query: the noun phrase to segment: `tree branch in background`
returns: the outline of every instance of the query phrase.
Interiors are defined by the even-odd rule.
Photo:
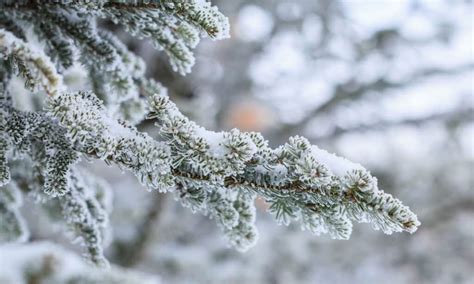
[[[474,64],[470,63],[450,69],[429,68],[416,72],[407,80],[400,82],[393,82],[383,78],[377,80],[367,84],[359,85],[355,82],[349,82],[336,86],[333,97],[310,112],[296,125],[284,125],[278,132],[284,136],[290,136],[295,133],[302,132],[307,126],[317,115],[330,112],[341,104],[348,102],[360,100],[364,97],[369,95],[373,92],[377,92],[381,93],[392,89],[408,87],[428,78],[432,76],[440,76],[438,75],[453,76],[468,71],[472,71],[474,67]]]
[[[113,258],[117,260],[118,264],[127,267],[132,267],[137,264],[143,259],[147,246],[154,235],[153,232],[156,228],[160,218],[160,216],[166,202],[166,195],[156,192],[153,195],[152,201],[147,209],[142,221],[134,230],[136,237],[129,241],[123,241],[117,240],[112,243]]]
[[[396,121],[380,121],[376,123],[366,124],[348,128],[336,127],[332,132],[314,137],[315,140],[322,141],[333,140],[343,135],[353,133],[362,133],[366,131],[378,131],[397,126],[417,126],[434,121],[441,121],[448,126],[457,125],[466,121],[472,121],[474,118],[474,108],[466,108],[464,109],[456,109],[448,112],[440,113],[418,118],[407,119]]]

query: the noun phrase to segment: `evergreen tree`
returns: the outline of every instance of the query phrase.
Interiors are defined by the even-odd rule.
[[[420,224],[415,215],[397,199],[379,189],[376,178],[360,165],[324,151],[300,136],[291,137],[288,142],[272,150],[261,134],[234,129],[228,132],[215,132],[204,129],[183,115],[169,98],[166,89],[159,83],[145,76],[145,62],[131,52],[111,33],[97,26],[97,19],[108,19],[121,26],[133,36],[150,40],[154,47],[165,52],[173,70],[183,75],[190,72],[195,60],[192,50],[204,36],[218,41],[229,36],[229,21],[210,3],[197,0],[135,1],[38,1],[34,0],[12,1],[1,1],[0,20],[0,127],[0,242],[24,241],[28,239],[28,228],[19,211],[23,197],[33,198],[38,206],[43,207],[54,221],[61,222],[82,240],[88,260],[100,266],[107,265],[103,250],[108,224],[110,190],[102,179],[78,165],[79,160],[99,159],[134,174],[142,185],[150,191],[169,192],[186,207],[215,219],[232,246],[243,251],[255,244],[258,235],[255,225],[255,197],[262,197],[269,205],[269,209],[278,223],[300,222],[303,228],[315,234],[326,233],[337,239],[349,239],[353,221],[370,223],[374,229],[388,233],[405,231],[413,233]],[[72,91],[63,77],[64,71],[77,63],[88,70],[88,90]],[[33,107],[26,108],[19,103],[19,92],[12,83],[17,77],[22,79],[27,90],[32,93]],[[135,127],[144,119],[154,121],[160,136],[155,139]]]

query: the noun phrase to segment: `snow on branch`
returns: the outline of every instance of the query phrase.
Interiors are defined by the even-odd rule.
[[[170,171],[167,161],[169,154],[169,148],[162,143],[155,141],[145,133],[141,133],[134,127],[123,121],[117,121],[108,115],[101,101],[92,92],[80,92],[76,93],[67,93],[49,100],[48,105],[49,111],[58,118],[59,122],[68,129],[68,136],[72,141],[77,142],[75,146],[76,150],[94,158],[101,159],[109,163],[114,163],[122,168],[132,171],[143,185],[150,189],[156,189],[165,190],[170,184]]]
[[[25,85],[33,90],[39,86],[41,86],[49,95],[53,95],[63,90],[62,77],[57,73],[56,69],[48,57],[40,50],[36,49],[5,29],[0,28],[0,59],[12,73],[20,74],[25,80]]]
[[[0,283],[30,283],[32,278],[39,283],[94,283],[111,284],[115,283],[132,284],[158,284],[161,282],[155,277],[141,273],[128,271],[118,267],[113,267],[106,270],[97,268],[89,265],[71,251],[66,250],[59,245],[47,242],[35,242],[27,244],[11,244],[0,247],[2,273],[0,276]]]
[[[0,15],[9,15],[0,20],[0,108],[0,214],[5,221],[0,224],[0,240],[25,240],[27,232],[18,210],[20,204],[6,197],[11,186],[20,188],[21,194],[41,196],[43,207],[58,207],[62,214],[60,220],[80,239],[90,260],[99,266],[108,264],[103,255],[104,231],[107,227],[107,209],[95,193],[101,189],[91,173],[83,174],[75,164],[82,158],[102,160],[134,174],[146,189],[170,192],[186,207],[204,214],[215,220],[233,247],[243,251],[254,245],[257,239],[255,199],[258,195],[269,204],[269,210],[278,223],[285,224],[295,221],[314,234],[327,233],[338,239],[349,239],[354,221],[370,223],[374,229],[388,233],[405,231],[413,233],[420,224],[415,215],[397,199],[379,189],[375,178],[361,166],[311,145],[307,139],[297,136],[275,149],[268,147],[268,143],[259,133],[238,131],[216,132],[206,130],[184,116],[166,94],[166,89],[158,83],[145,77],[145,63],[132,53],[113,35],[95,26],[97,17],[108,18],[121,25],[135,37],[152,39],[153,45],[167,53],[174,70],[182,74],[189,72],[194,60],[192,50],[204,34],[215,40],[229,36],[228,20],[207,1],[166,0],[141,2],[133,1],[47,1],[41,5],[36,1],[23,1],[5,6]],[[8,91],[11,75],[20,75],[30,87],[39,86],[49,95],[42,110],[25,111],[14,108],[15,94]],[[77,62],[83,64],[88,71],[93,91],[65,91],[60,72]],[[144,119],[147,112],[157,127],[158,141],[133,126]],[[34,25],[32,32],[43,45],[43,49],[23,30],[26,24]]]
[[[184,176],[177,179],[178,183],[183,180],[182,187],[192,189],[195,181],[232,191],[236,190],[252,195],[261,195],[270,204],[270,208],[279,222],[286,223],[291,219],[299,220],[304,227],[316,233],[327,232],[336,238],[348,238],[351,231],[351,220],[359,222],[370,222],[375,229],[381,229],[386,233],[405,231],[414,232],[419,223],[414,214],[398,200],[378,189],[376,180],[361,165],[350,162],[311,145],[306,139],[298,136],[290,138],[289,142],[275,149],[270,149],[261,135],[257,133],[244,133],[235,129],[230,132],[217,133],[205,130],[183,116],[166,96],[158,95],[152,98],[151,103],[152,111],[148,118],[156,118],[164,139],[170,143],[173,160],[172,165],[174,173]]]
[[[22,204],[22,197],[20,192],[18,188],[12,182],[1,189],[0,192],[0,243],[13,242],[24,242],[28,237],[28,230],[26,226],[25,222],[20,214],[19,209]]]

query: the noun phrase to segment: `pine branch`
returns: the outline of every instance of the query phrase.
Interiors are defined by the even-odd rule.
[[[97,17],[109,18],[123,25],[132,35],[150,38],[156,47],[165,49],[176,72],[188,73],[194,61],[192,50],[204,32],[213,39],[228,37],[228,20],[208,2],[169,0],[149,3],[157,6],[140,6],[114,1],[41,2],[37,1],[2,2],[6,10],[10,20],[0,21],[0,49],[2,53],[0,101],[0,182],[4,185],[10,181],[20,185],[26,194],[34,194],[45,202],[41,206],[64,213],[57,219],[67,224],[82,241],[89,259],[100,266],[107,263],[103,255],[103,233],[107,226],[107,209],[99,197],[100,187],[91,174],[82,174],[74,164],[81,158],[99,159],[129,171],[149,190],[172,193],[186,207],[215,219],[231,245],[243,251],[255,244],[258,235],[255,225],[255,198],[260,195],[270,206],[270,211],[279,223],[299,222],[303,228],[316,234],[329,233],[333,238],[346,239],[351,235],[353,221],[366,222],[386,233],[406,231],[413,233],[420,224],[415,215],[397,199],[379,189],[375,178],[363,167],[313,146],[305,138],[297,136],[273,150],[259,133],[247,133],[234,129],[228,132],[214,132],[206,130],[184,116],[166,94],[166,89],[157,82],[144,78],[145,69],[143,61],[132,54],[112,34],[99,30],[94,23]],[[13,74],[21,75],[30,87],[41,87],[48,95],[44,111],[28,112],[15,109],[8,88]],[[75,58],[76,48],[79,60],[87,68],[95,93],[90,91],[70,92],[64,90],[61,75],[49,57],[54,57],[59,68],[66,68]],[[160,138],[156,140],[132,126],[145,116],[155,121]],[[25,24],[37,25],[33,31],[46,46],[47,54],[32,47],[31,39],[22,33]],[[139,255],[148,236],[146,231],[134,246],[134,253]],[[159,208],[150,211],[142,226],[149,227]],[[23,159],[25,168],[14,164]]]
[[[122,154],[127,154],[127,161],[139,161],[148,159],[135,157],[147,152],[140,143],[129,151],[111,137],[107,139],[108,151],[99,156],[105,160],[123,165],[134,172],[148,189],[170,190],[174,184],[176,193],[184,205],[195,211],[200,211],[214,218],[237,247],[244,250],[253,243],[257,234],[250,216],[250,222],[244,222],[244,215],[254,216],[253,199],[259,194],[276,209],[275,214],[279,221],[286,222],[289,218],[299,220],[304,228],[308,228],[316,233],[327,232],[336,238],[348,238],[352,228],[351,220],[371,223],[375,229],[380,229],[387,233],[403,231],[414,232],[419,223],[414,214],[398,200],[378,189],[376,180],[364,168],[312,146],[304,138],[294,137],[286,144],[273,151],[258,133],[242,133],[236,130],[218,133],[205,130],[183,116],[165,95],[155,95],[150,100],[151,113],[148,118],[157,119],[157,125],[164,140],[158,145],[162,152],[159,175],[154,168],[141,163],[123,163],[125,159],[110,155],[117,152],[113,145],[120,146]],[[111,119],[103,116],[101,104],[89,93],[71,93],[52,100],[50,109],[76,140],[88,145],[88,151],[77,149],[89,155],[96,155],[102,143],[97,137],[107,136],[112,126],[100,123]],[[238,212],[240,206],[249,207],[242,216]],[[127,125],[121,127],[131,131],[135,135],[140,135]],[[240,205],[238,196],[246,196],[244,204]],[[92,129],[100,130],[94,136],[88,136]],[[76,136],[84,131],[85,136]],[[151,139],[143,135],[143,139]]]
[[[0,52],[2,65],[5,64],[11,73],[16,73],[20,75],[25,79],[27,87],[35,88],[40,84],[49,95],[53,95],[62,90],[63,89],[62,78],[57,72],[55,67],[47,56],[41,51],[31,49],[27,43],[4,29],[0,29]]]

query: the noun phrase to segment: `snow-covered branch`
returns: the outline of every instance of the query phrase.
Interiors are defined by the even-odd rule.
[[[184,116],[166,94],[166,89],[153,80],[145,78],[145,63],[128,50],[114,35],[98,28],[95,22],[97,17],[110,19],[138,38],[150,38],[154,46],[167,54],[174,70],[182,74],[189,72],[194,62],[192,50],[203,35],[219,40],[228,36],[228,20],[207,1],[155,1],[146,6],[114,1],[57,3],[52,1],[39,6],[35,0],[17,4],[21,9],[0,11],[0,15],[7,15],[11,21],[0,21],[1,74],[0,105],[0,181],[5,192],[10,185],[18,187],[23,194],[32,195],[44,201],[40,206],[61,212],[60,220],[82,241],[89,259],[99,265],[107,265],[103,254],[104,232],[107,227],[108,208],[101,198],[107,192],[91,173],[82,171],[76,164],[81,158],[102,160],[134,174],[143,186],[151,191],[170,192],[186,207],[204,214],[215,220],[233,246],[243,251],[255,244],[258,235],[255,225],[255,198],[260,195],[269,205],[269,210],[278,222],[284,224],[295,221],[314,234],[327,233],[338,239],[348,239],[352,230],[352,222],[366,222],[388,234],[404,231],[414,233],[419,223],[416,216],[397,199],[379,189],[375,178],[363,167],[312,145],[303,137],[295,136],[282,146],[272,149],[261,134],[242,132],[236,129],[226,132],[210,132]],[[49,95],[43,110],[27,111],[17,109],[12,102],[16,94],[9,90],[11,76],[20,74],[30,86],[40,85]],[[0,213],[6,225],[0,224],[0,240],[25,240],[26,230],[14,201],[7,201],[0,195]],[[78,61],[86,67],[93,91],[64,91],[61,72]],[[133,126],[144,118],[145,114],[156,123],[159,140]],[[21,30],[28,24],[34,25],[33,33],[44,46],[44,50],[33,50],[34,40]]]

